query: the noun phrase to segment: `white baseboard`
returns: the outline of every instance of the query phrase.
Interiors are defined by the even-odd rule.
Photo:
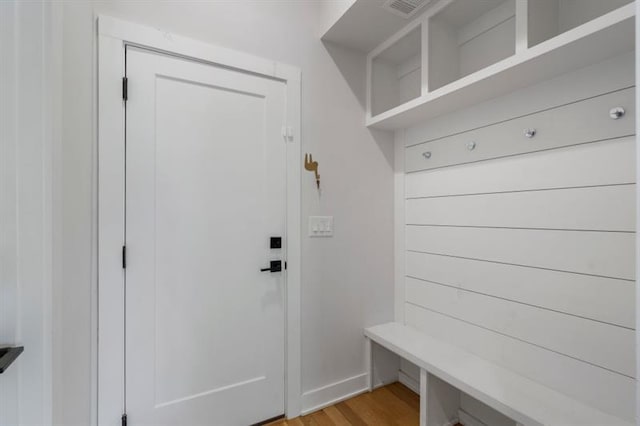
[[[367,373],[363,373],[319,388],[304,392],[302,396],[302,410],[301,414],[304,415],[317,411],[334,404],[368,391],[367,382]]]
[[[401,369],[398,373],[398,381],[404,385],[417,394],[419,394],[419,380],[416,379],[412,377],[403,371]]]

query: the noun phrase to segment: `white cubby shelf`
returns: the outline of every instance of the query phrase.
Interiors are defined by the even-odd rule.
[[[366,123],[367,127],[391,130],[407,127],[462,108],[467,107],[587,66],[635,49],[635,6],[632,0],[489,0],[474,2],[466,0],[440,0],[425,8],[425,12],[369,52],[367,56],[367,96]]]

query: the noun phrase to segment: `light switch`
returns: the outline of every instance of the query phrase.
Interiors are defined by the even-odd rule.
[[[333,216],[309,216],[309,237],[333,237]]]

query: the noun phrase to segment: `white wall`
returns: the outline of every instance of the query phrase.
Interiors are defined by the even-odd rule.
[[[323,34],[333,26],[336,22],[357,0],[323,0],[320,12],[320,29],[319,34]]]
[[[632,420],[635,412],[635,260],[634,251],[636,234],[635,91],[634,54],[629,53],[511,94],[430,121],[397,133],[398,143],[405,147],[404,227],[406,231],[405,276],[399,293],[404,295],[404,323],[510,369],[608,413]],[[618,121],[609,118],[609,108],[623,106],[628,113]],[[537,128],[536,137],[527,140],[523,133],[526,128]],[[472,152],[466,148],[471,140],[478,144]],[[433,155],[427,160],[421,155],[428,150]]]
[[[335,215],[335,236],[331,239],[312,239],[302,236],[302,369],[303,409],[363,388],[365,372],[362,327],[390,320],[393,315],[392,252],[393,224],[392,180],[393,148],[388,134],[370,132],[363,126],[364,57],[333,46],[324,46],[319,40],[320,17],[324,11],[321,1],[282,1],[275,2],[246,1],[228,2],[137,2],[115,1],[64,4],[64,89],[62,167],[62,271],[57,295],[61,301],[61,316],[55,327],[61,331],[59,362],[61,374],[55,388],[56,424],[87,426],[91,418],[92,386],[92,321],[95,305],[95,97],[95,14],[102,13],[298,66],[302,69],[302,153],[310,152],[318,162],[322,181],[322,196],[317,193],[313,175],[303,171],[302,213],[304,231],[308,215]],[[338,71],[337,62],[347,79]]]
[[[45,425],[51,423],[52,320],[53,224],[52,200],[54,184],[53,156],[58,142],[57,112],[59,64],[54,53],[60,47],[58,8],[48,3],[7,1],[0,6],[0,345],[25,346],[24,352],[0,378],[0,425]]]

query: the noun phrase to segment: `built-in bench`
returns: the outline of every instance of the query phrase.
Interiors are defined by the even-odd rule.
[[[610,426],[619,425],[632,426],[632,423],[605,413],[520,375],[456,347],[433,338],[411,327],[398,323],[388,323],[365,329],[369,366],[369,385],[372,389],[373,365],[371,345],[372,341],[420,367],[420,426],[435,426],[428,422],[429,416],[427,395],[429,375],[435,376],[463,392],[480,401],[524,426],[534,425],[557,426]]]

